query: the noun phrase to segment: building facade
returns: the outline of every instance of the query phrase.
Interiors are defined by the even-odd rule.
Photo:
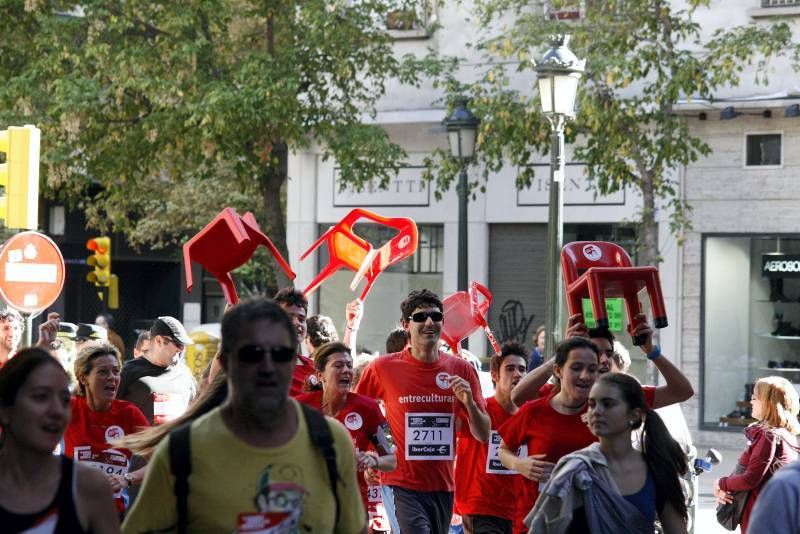
[[[692,229],[681,247],[669,233],[665,212],[660,215],[661,279],[671,325],[659,332],[661,348],[690,377],[697,395],[682,407],[696,441],[712,445],[741,445],[740,429],[748,420],[749,385],[762,375],[779,374],[800,385],[800,194],[794,186],[800,176],[800,77],[784,57],[770,63],[768,85],[754,85],[753,69],[745,68],[740,86],[726,89],[711,102],[692,100],[678,105],[694,133],[710,145],[713,153],[685,168],[672,170],[681,180],[680,194],[693,206]],[[437,91],[394,86],[381,104],[374,121],[410,154],[409,166],[401,169],[387,191],[369,187],[363,192],[338,188],[336,162],[323,160],[320,146],[290,156],[287,199],[289,256],[302,288],[328,262],[324,250],[299,262],[300,255],[328,228],[356,206],[384,215],[414,218],[421,233],[417,256],[383,274],[368,297],[360,343],[370,350],[383,350],[383,338],[399,319],[399,302],[410,288],[428,287],[445,296],[456,291],[458,207],[454,186],[438,202],[421,177],[421,160],[436,148],[447,149],[446,137],[439,127],[445,115]],[[516,170],[508,166],[490,177],[485,191],[469,202],[469,278],[487,285],[494,295],[488,321],[498,338],[519,340],[531,347],[531,335],[544,320],[548,161],[546,156],[531,162],[537,176],[530,189],[516,190]],[[630,249],[641,199],[632,190],[606,197],[594,197],[579,161],[574,161],[567,146],[564,240],[615,240]],[[439,26],[433,33],[422,29],[395,30],[397,52],[423,54],[429,47],[444,55],[466,55],[463,80],[474,78],[480,59],[467,45],[478,30],[464,19],[470,6],[445,2],[427,15],[436,18]],[[717,28],[754,23],[765,24],[782,15],[797,31],[800,1],[739,0],[713,3],[695,14],[706,38]],[[358,295],[348,288],[354,272],[342,270],[312,296],[312,310],[332,316],[339,327],[344,325],[344,303]],[[634,374],[649,381],[651,367],[634,348]],[[488,352],[483,333],[470,338],[470,349],[483,356]],[[535,92],[535,79],[521,74],[513,84]],[[386,230],[364,228],[375,244],[388,237]],[[469,174],[474,181],[480,169],[472,168]]]

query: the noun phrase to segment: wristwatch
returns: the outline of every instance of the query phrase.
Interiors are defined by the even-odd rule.
[[[123,477],[127,482],[127,487],[129,487],[133,485],[134,483],[134,479],[131,473],[125,473],[123,476]]]

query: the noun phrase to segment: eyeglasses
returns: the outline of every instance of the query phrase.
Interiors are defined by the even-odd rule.
[[[433,322],[439,322],[443,320],[443,313],[438,311],[433,311],[429,312],[418,312],[414,313],[406,319],[419,323],[425,323],[429,317]]]
[[[266,349],[259,345],[245,345],[238,349],[237,356],[240,362],[248,364],[256,364],[263,360],[265,354],[269,353],[274,363],[286,363],[292,360],[296,355],[295,350],[289,347],[277,346]]]

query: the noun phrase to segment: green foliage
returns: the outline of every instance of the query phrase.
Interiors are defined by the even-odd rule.
[[[461,93],[471,96],[471,110],[482,119],[478,140],[477,156],[484,165],[484,180],[506,163],[519,168],[518,187],[529,185],[533,173],[527,166],[534,154],[550,152],[550,126],[541,113],[536,86],[520,91],[511,85],[521,74],[534,81],[535,61],[548,47],[547,36],[558,33],[571,33],[570,49],[580,58],[587,58],[586,70],[579,87],[576,119],[566,127],[567,142],[575,142],[573,160],[586,162],[595,189],[604,194],[632,185],[643,193],[644,207],[642,216],[643,232],[655,233],[655,198],[661,198],[670,211],[670,227],[679,240],[690,226],[690,207],[678,195],[678,184],[668,173],[709,154],[709,145],[692,134],[685,119],[675,114],[674,106],[680,99],[711,98],[724,87],[737,85],[745,68],[753,66],[757,82],[765,81],[769,58],[788,53],[798,64],[800,46],[792,42],[790,27],[782,21],[771,25],[755,24],[719,30],[703,42],[698,25],[692,18],[697,7],[709,4],[707,0],[689,0],[686,9],[675,9],[668,0],[588,0],[581,2],[558,0],[548,2],[554,10],[584,3],[583,17],[579,20],[550,20],[540,4],[522,0],[477,0],[476,12],[481,28],[494,28],[495,33],[482,36],[474,46],[483,53],[488,64],[480,81],[468,87],[445,75],[437,81],[450,95]],[[458,170],[440,158],[447,154],[438,153],[428,160],[429,174],[439,188],[448,188]],[[640,256],[645,263],[658,259],[652,234]]]
[[[0,125],[34,123],[42,129],[42,159],[47,195],[85,211],[90,225],[100,231],[123,231],[134,244],[161,246],[185,240],[225,206],[254,211],[269,234],[271,227],[263,222],[285,220],[279,193],[286,178],[278,148],[301,149],[317,143],[342,166],[342,178],[362,185],[376,176],[384,181],[406,156],[399,147],[360,122],[365,112],[371,112],[392,77],[414,85],[436,62],[431,58],[395,57],[385,25],[389,4],[381,0],[193,0],[177,2],[158,0],[94,0],[68,1],[0,0],[0,80]],[[271,235],[280,249],[286,250],[281,222]],[[404,0],[403,7],[415,8],[422,1]]]

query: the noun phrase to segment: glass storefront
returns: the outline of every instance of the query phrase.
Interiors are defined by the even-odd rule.
[[[419,240],[417,252],[411,257],[390,267],[382,273],[372,288],[365,303],[364,315],[358,335],[357,348],[385,353],[385,341],[388,333],[399,325],[400,315],[400,304],[410,290],[427,288],[443,297],[444,239],[444,225],[419,224],[418,229]],[[360,294],[364,286],[363,279],[355,291],[351,291],[350,284],[355,275],[354,271],[341,269],[324,282],[319,289],[319,313],[332,318],[341,336],[346,325],[345,306]],[[382,245],[397,233],[388,227],[371,224],[357,224],[354,231],[376,247]],[[326,247],[319,247],[318,266],[325,266],[328,260]],[[327,230],[328,225],[320,225],[319,236]]]
[[[740,428],[752,422],[749,401],[754,381],[764,376],[777,375],[789,379],[800,391],[800,236],[703,236],[702,323],[701,342],[703,369],[702,421],[705,428]]]

